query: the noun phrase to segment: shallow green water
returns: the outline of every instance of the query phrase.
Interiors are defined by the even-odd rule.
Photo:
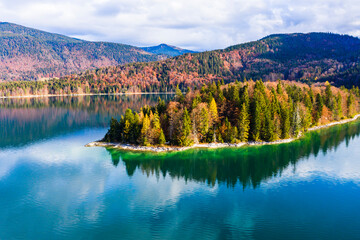
[[[0,239],[240,239],[360,239],[360,121],[307,134],[303,139],[287,144],[267,146],[218,149],[214,150],[196,149],[178,153],[134,153],[101,148],[84,148],[84,144],[102,137],[106,131],[110,117],[122,114],[126,107],[137,109],[144,104],[154,104],[159,96],[103,97],[56,98],[28,100],[7,100],[0,105]]]

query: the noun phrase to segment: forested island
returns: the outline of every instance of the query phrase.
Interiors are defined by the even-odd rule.
[[[259,80],[225,84],[221,81],[202,86],[201,89],[190,89],[184,94],[177,87],[175,99],[167,103],[160,99],[155,107],[145,106],[137,113],[128,108],[119,121],[113,118],[110,123],[110,128],[105,136],[100,142],[128,144],[135,146],[169,146],[184,147],[204,143],[230,143],[235,144],[251,142],[270,142],[298,137],[302,133],[314,126],[322,126],[337,121],[354,117],[359,111],[359,102],[360,94],[358,88],[349,89],[332,87],[328,82],[321,86],[310,86],[306,84],[286,81],[266,82]]]

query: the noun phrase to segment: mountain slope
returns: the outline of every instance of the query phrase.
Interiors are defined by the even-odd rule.
[[[188,87],[201,87],[204,83],[222,80],[226,82],[241,81],[245,79],[261,79],[265,81],[288,80],[309,83],[330,81],[334,86],[360,86],[360,40],[354,37],[342,35],[323,33],[310,33],[308,34],[290,34],[272,35],[254,42],[237,45],[221,50],[198,53],[189,53],[160,61],[145,63],[135,63],[118,66],[108,67],[64,77],[59,80],[42,83],[42,87],[48,93],[54,94],[83,92],[92,93],[102,92],[107,93],[150,91],[172,91],[177,85],[184,90]],[[7,95],[30,94],[33,88],[23,83],[0,85],[0,94]]]
[[[14,24],[1,22],[0,25],[0,80],[33,80],[50,77],[58,77],[73,73],[96,68],[133,62],[158,60],[160,58],[139,48],[127,45],[121,44],[101,42],[91,42],[72,38],[57,34],[48,33]]]
[[[159,44],[161,45],[150,47],[143,47],[141,48],[147,52],[154,53],[152,54],[164,55],[172,57],[185,54],[186,53],[195,53],[195,51],[184,49],[178,47],[172,46],[165,44]]]
[[[316,82],[330,80],[336,86],[345,85],[349,87],[360,84],[356,76],[359,72],[360,58],[360,39],[351,36],[326,33],[313,33],[303,34],[298,33],[294,34],[283,34],[271,35],[257,41],[236,45],[220,50],[198,53],[186,54],[157,62],[132,64],[111,68],[101,69],[91,74],[94,79],[99,79],[118,84],[122,89],[136,85],[141,89],[147,91],[154,89],[167,90],[179,84],[184,89],[188,86],[200,86],[206,82],[223,79],[228,82],[237,80],[241,82],[245,79],[262,79],[266,81],[286,80],[306,82]],[[82,73],[72,79],[86,78],[89,74]],[[111,72],[114,78],[104,77],[104,72]]]
[[[237,75],[255,78],[263,78],[266,80],[274,80],[279,79],[309,81],[311,82],[336,76],[355,66],[360,60],[359,56],[360,52],[360,39],[345,35],[322,33],[310,33],[308,34],[285,34],[271,35],[258,41],[234,46],[225,49],[221,54],[224,60],[227,62],[232,74]],[[348,78],[340,78],[335,81],[335,84],[340,85],[352,80]]]

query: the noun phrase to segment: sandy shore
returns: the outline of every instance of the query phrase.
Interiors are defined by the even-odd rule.
[[[184,151],[189,149],[198,148],[214,148],[237,147],[241,147],[246,145],[250,146],[265,145],[270,145],[288,143],[293,141],[301,137],[299,134],[299,137],[295,138],[284,139],[271,142],[251,142],[234,144],[228,143],[213,143],[195,144],[189,147],[164,146],[150,146],[150,147],[135,145],[127,144],[111,143],[101,142],[99,141],[90,143],[84,146],[86,147],[108,147],[126,150],[133,151],[140,151],[161,152],[180,151]],[[317,130],[337,125],[342,124],[348,123],[356,120],[360,117],[360,113],[351,119],[347,119],[336,122],[333,122],[325,125],[313,127],[308,129],[308,132]]]

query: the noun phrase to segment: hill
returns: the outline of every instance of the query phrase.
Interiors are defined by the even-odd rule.
[[[156,55],[146,52],[139,48],[122,44],[102,42],[91,42],[29,28],[10,23],[0,22],[0,80],[36,80],[44,78],[60,77],[65,75],[79,72],[90,69],[133,62],[152,61],[160,59]]]
[[[245,79],[261,79],[265,81],[287,80],[313,83],[330,81],[334,86],[359,86],[360,40],[352,36],[324,33],[317,33],[301,34],[284,34],[272,35],[256,41],[234,46],[221,50],[197,53],[189,53],[160,61],[145,63],[135,63],[118,66],[106,67],[67,76],[58,80],[41,83],[24,83],[20,82],[0,85],[0,94],[5,95],[33,94],[35,92],[55,94],[70,93],[101,93],[172,91],[178,85],[183,91],[188,87],[194,88],[209,82],[222,80],[226,82],[241,81]]]
[[[186,53],[195,53],[195,51],[184,49],[178,47],[172,46],[165,44],[159,44],[161,45],[150,47],[142,47],[142,49],[148,52],[155,54],[168,56],[172,57],[182,55]]]

